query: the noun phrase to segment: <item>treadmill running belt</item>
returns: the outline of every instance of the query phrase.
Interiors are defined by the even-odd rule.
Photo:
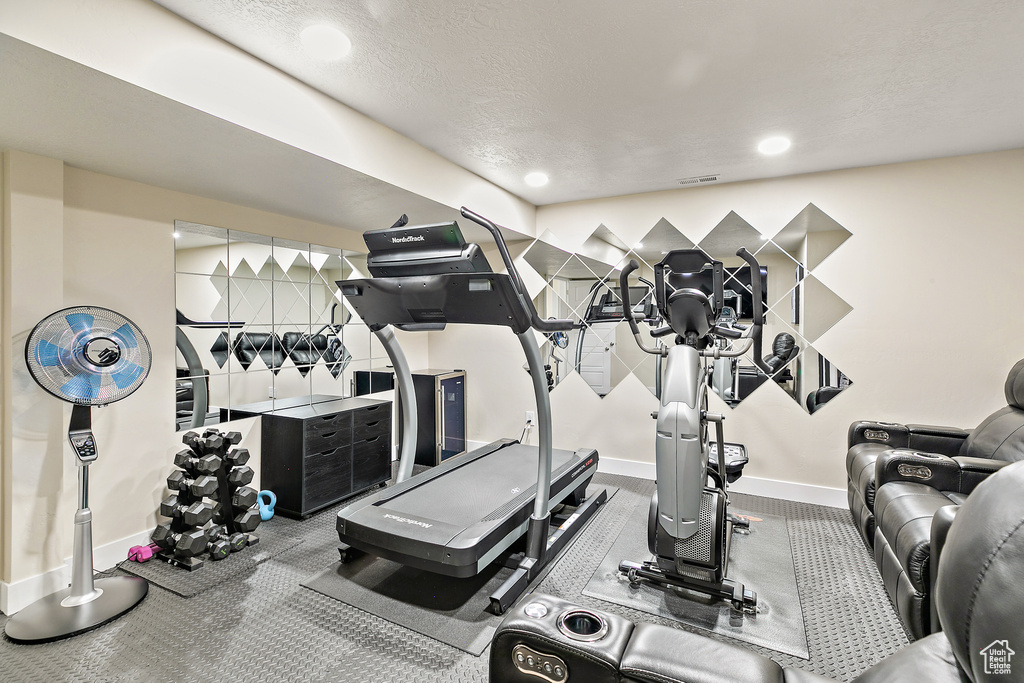
[[[536,485],[538,450],[535,446],[514,444],[474,461],[430,482],[430,486],[416,487],[384,503],[388,510],[418,518],[464,527],[470,523],[488,518],[492,512]],[[552,449],[552,471],[556,472],[575,456],[571,450]]]

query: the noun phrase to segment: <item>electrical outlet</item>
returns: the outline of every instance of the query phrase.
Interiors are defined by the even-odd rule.
[[[274,399],[275,398],[275,393],[274,386],[270,385],[268,389],[268,398]]]
[[[531,424],[535,424],[535,416],[533,411],[526,411],[526,421]]]

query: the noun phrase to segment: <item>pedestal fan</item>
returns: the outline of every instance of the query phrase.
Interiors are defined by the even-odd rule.
[[[149,585],[144,579],[120,576],[94,580],[91,525],[92,514],[88,506],[88,467],[96,460],[98,451],[91,427],[91,407],[109,404],[133,393],[147,377],[151,362],[150,347],[142,332],[132,321],[113,311],[101,307],[83,306],[59,310],[38,323],[28,337],[25,348],[27,366],[33,379],[46,391],[59,399],[73,404],[68,437],[77,459],[79,486],[79,506],[75,519],[71,586],[38,600],[9,618],[5,628],[7,636],[16,642],[42,642],[68,637],[101,626],[131,609],[147,595]]]

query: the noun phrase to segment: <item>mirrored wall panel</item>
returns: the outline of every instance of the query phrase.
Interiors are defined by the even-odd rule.
[[[177,379],[175,424],[179,430],[225,421],[252,404],[263,404],[266,409],[308,404],[313,396],[351,396],[354,369],[369,368],[384,358],[383,350],[373,344],[369,330],[344,303],[335,282],[351,277],[361,277],[365,271],[365,255],[322,246],[178,221],[175,225]]]
[[[713,391],[732,408],[766,385],[782,391],[810,413],[851,385],[851,380],[811,346],[853,309],[816,277],[812,272],[852,234],[811,203],[771,239],[732,211],[696,244],[666,219],[659,220],[638,242],[629,243],[601,224],[574,254],[558,246],[547,236],[540,237],[524,255],[524,259],[547,283],[534,302],[543,317],[573,318],[573,332],[549,336],[543,344],[544,357],[551,366],[554,387],[570,373],[576,371],[599,396],[609,394],[630,372],[656,395],[660,390],[662,368],[658,357],[643,353],[634,342],[623,314],[617,275],[632,258],[641,266],[630,279],[630,299],[644,339],[651,344],[675,343],[671,335],[652,341],[647,331],[662,325],[654,294],[654,267],[672,250],[698,248],[723,264],[724,306],[720,323],[741,331],[753,323],[753,281],[749,266],[735,254],[741,246],[755,254],[761,267],[758,275],[765,315],[759,340],[743,357],[713,361],[708,381]],[[734,342],[721,338],[719,345],[728,349]]]

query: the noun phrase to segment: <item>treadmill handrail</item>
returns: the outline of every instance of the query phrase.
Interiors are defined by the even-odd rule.
[[[536,310],[515,266],[499,228],[495,223],[463,206],[461,210],[461,215],[479,224],[490,232],[498,249],[523,310],[527,312],[531,320],[532,327],[542,332],[548,332],[567,331],[573,329],[575,323],[570,319],[542,319]]]

